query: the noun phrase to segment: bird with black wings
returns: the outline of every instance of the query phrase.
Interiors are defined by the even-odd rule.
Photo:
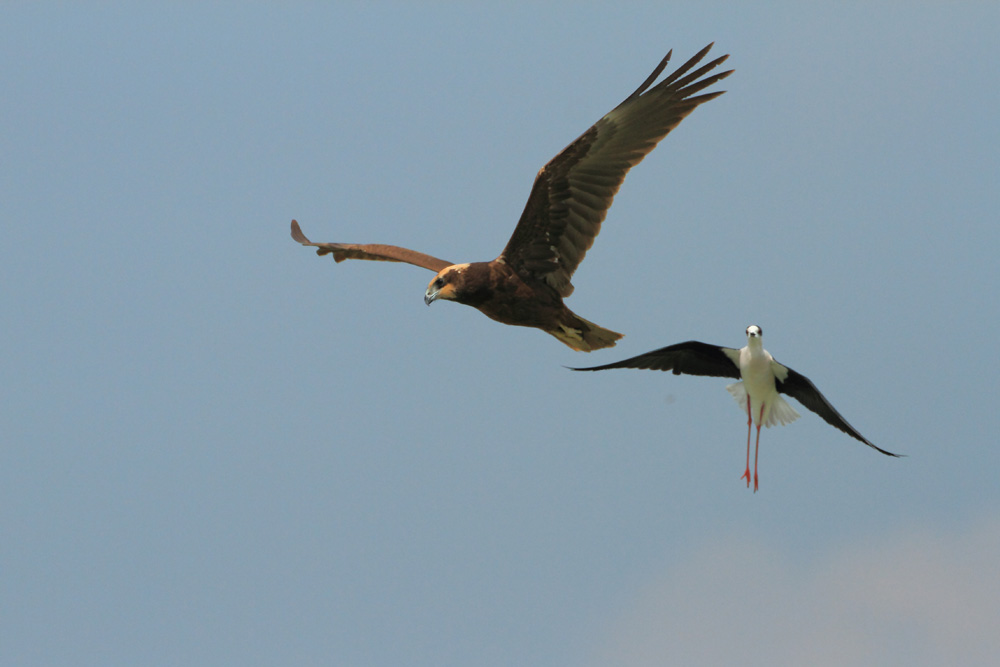
[[[740,349],[718,346],[696,341],[689,341],[672,345],[617,362],[586,368],[571,368],[576,371],[594,371],[627,368],[670,371],[674,374],[735,378],[741,380],[726,387],[746,415],[748,428],[746,466],[743,476],[749,486],[751,480],[749,462],[751,427],[755,423],[757,434],[755,449],[753,481],[755,493],[759,483],[757,464],[761,426],[790,424],[801,416],[781,395],[793,397],[829,424],[884,455],[897,458],[901,456],[875,446],[847,421],[807,377],[780,363],[763,347],[761,326],[751,325],[746,329],[747,345]]]

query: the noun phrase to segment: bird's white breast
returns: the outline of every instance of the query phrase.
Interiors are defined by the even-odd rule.
[[[755,401],[762,400],[776,392],[774,375],[771,369],[772,356],[762,348],[755,349],[749,346],[741,350],[740,366],[741,376],[744,382],[747,394]]]

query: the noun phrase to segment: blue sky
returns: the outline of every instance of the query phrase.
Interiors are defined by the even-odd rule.
[[[0,378],[0,662],[7,664],[653,665],[658,664],[994,664],[1000,657],[1000,502],[995,335],[1000,328],[998,251],[998,4],[885,2],[874,4],[511,4],[504,8],[397,4],[19,4],[7,7],[0,31],[0,206],[5,232],[0,252]],[[737,71],[718,86],[728,91],[687,118],[626,180],[598,239],[574,278],[573,311],[627,336],[614,348],[585,356],[538,331],[500,326],[468,307],[421,301],[430,273],[417,267],[322,260],[288,238],[293,217],[314,240],[396,243],[455,261],[491,260],[506,244],[539,167],[638,86],[670,47],[677,65],[711,40]],[[883,457],[804,411],[795,424],[762,432],[759,493],[742,485],[745,423],[720,380],[638,371],[574,374],[563,366],[605,363],[688,339],[739,347],[751,322],[763,326],[766,346],[780,361],[809,376],[862,434],[905,459]]]

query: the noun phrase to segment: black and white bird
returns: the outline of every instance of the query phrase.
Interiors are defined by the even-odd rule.
[[[801,415],[779,394],[786,394],[795,398],[803,405],[820,416],[828,423],[885,455],[896,457],[900,456],[876,446],[849,424],[808,378],[776,361],[768,351],[763,348],[761,327],[752,324],[746,330],[748,344],[740,349],[721,347],[697,341],[690,341],[672,345],[615,363],[585,368],[571,368],[578,371],[593,371],[620,368],[630,368],[669,371],[678,374],[738,378],[740,382],[728,385],[727,389],[748,417],[747,459],[745,472],[741,478],[750,483],[749,455],[752,424],[756,423],[757,434],[753,478],[755,493],[758,487],[757,459],[761,426],[784,425],[795,421]]]

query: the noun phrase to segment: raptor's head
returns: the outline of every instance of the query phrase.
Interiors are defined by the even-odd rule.
[[[425,293],[424,301],[428,306],[437,299],[458,300],[458,296],[465,279],[464,273],[469,266],[468,264],[455,264],[442,269],[429,284]]]

